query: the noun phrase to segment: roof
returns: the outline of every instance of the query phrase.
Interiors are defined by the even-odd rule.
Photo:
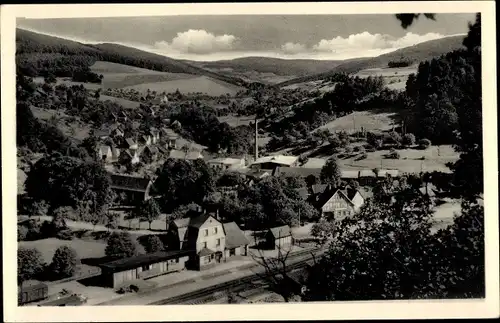
[[[273,163],[277,164],[290,166],[295,163],[298,159],[299,158],[295,156],[275,155],[273,156],[267,156],[259,158],[255,161],[252,165],[267,163]]]
[[[102,151],[106,151],[111,150],[111,147],[107,145],[103,145],[99,146],[98,150]]]
[[[190,218],[180,218],[182,219],[177,219],[173,221],[175,225],[179,228],[186,227],[188,226],[190,222]]]
[[[399,170],[395,169],[380,169],[378,173],[378,176],[381,177],[386,177],[388,175],[392,177],[398,177],[399,175]]]
[[[144,254],[127,258],[120,259],[103,264],[99,265],[99,267],[109,269],[115,271],[125,270],[139,267],[143,265],[151,264],[164,261],[166,260],[179,258],[187,255],[191,252],[187,250],[182,250],[180,251],[170,251],[166,252],[164,251],[147,254]]]
[[[348,178],[353,179],[357,179],[359,176],[359,171],[355,170],[341,170],[341,178],[345,178],[344,179]]]
[[[217,158],[215,159],[209,160],[208,163],[215,163],[219,164],[232,165],[241,163],[243,159],[233,158]]]
[[[135,140],[131,138],[128,138],[125,140],[128,145],[131,146],[136,145],[136,144]]]
[[[135,176],[122,174],[115,174],[110,174],[111,182],[111,188],[140,192],[147,192],[148,186],[152,183],[150,179],[142,177]]]
[[[336,193],[338,193],[345,197],[348,202],[352,204],[351,198],[355,196],[355,190],[350,199],[349,195],[350,195],[348,191],[346,190],[341,190],[337,188],[335,189],[327,189],[321,194],[320,195],[317,202],[319,207],[323,207]]]
[[[376,175],[374,171],[372,170],[362,170],[360,171],[359,172],[359,177],[376,177]]]
[[[189,160],[200,159],[204,157],[197,151],[193,151],[187,152],[187,155],[184,151],[173,149],[169,152],[169,158],[180,159],[185,159]]]
[[[200,256],[205,256],[210,255],[215,253],[216,252],[212,250],[207,248],[203,248],[198,254]]]
[[[291,228],[287,225],[283,225],[285,226],[273,227],[275,228],[270,228],[269,231],[275,238],[279,238],[286,237],[292,235]]]
[[[373,193],[369,190],[365,188],[361,187],[357,189],[359,190],[358,191],[365,200],[369,198],[373,197]]]
[[[191,217],[189,223],[189,227],[198,228],[200,227],[211,217],[217,221],[213,215],[206,213],[200,215],[199,216]]]
[[[293,167],[277,167],[276,172],[275,170],[275,175],[281,175],[285,177],[290,177],[294,176],[305,177],[312,175],[316,177],[319,177],[321,172],[321,168],[315,168]]]
[[[148,146],[144,149],[147,150],[149,150],[151,153],[155,154],[159,152],[159,151],[158,147],[154,146]]]
[[[430,197],[434,197],[435,195],[435,193],[432,187],[431,186],[427,186],[427,190],[426,192],[426,187],[424,186],[422,187],[420,187],[419,190],[422,194],[426,195],[426,194]]]
[[[231,222],[227,223],[223,223],[223,227],[225,234],[226,244],[226,248],[233,248],[242,246],[250,244],[249,243],[249,242],[242,230],[241,230],[235,222]]]
[[[309,271],[308,268],[302,268],[304,269],[295,270],[288,273],[287,274],[288,277],[293,281],[298,284],[302,285],[306,282],[309,275]]]
[[[110,129],[98,129],[94,131],[94,135],[98,137],[101,137],[108,136],[110,131],[108,130]]]

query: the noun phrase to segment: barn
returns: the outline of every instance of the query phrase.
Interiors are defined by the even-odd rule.
[[[171,251],[167,252],[163,251],[154,253],[140,255],[132,257],[121,259],[99,265],[102,271],[101,278],[105,286],[116,288],[125,283],[139,279],[146,279],[185,269],[185,263],[189,260],[190,251]]]
[[[283,226],[275,227],[268,230],[265,237],[266,243],[267,248],[275,249],[280,248],[285,246],[289,246],[293,244],[293,241],[291,229],[287,224]]]

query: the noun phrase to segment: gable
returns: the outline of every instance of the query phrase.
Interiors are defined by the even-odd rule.
[[[354,206],[353,201],[349,200],[347,196],[339,190],[338,190],[322,205],[321,206],[322,209],[328,208],[332,206],[338,207],[353,206]]]

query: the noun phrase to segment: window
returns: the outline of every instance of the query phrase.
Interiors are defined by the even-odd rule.
[[[206,248],[207,248],[207,242],[205,242],[207,241],[203,242],[203,247]]]
[[[143,265],[142,267],[142,271],[146,271],[152,269],[152,265]]]
[[[208,236],[208,229],[205,229],[204,232],[204,236]]]
[[[218,233],[218,229],[216,226],[214,229],[214,234],[217,234]]]
[[[176,258],[175,261],[177,263],[179,263],[179,258]]]
[[[235,250],[237,249],[234,248],[229,250],[231,251],[229,252],[230,256],[234,256],[235,254]]]
[[[217,239],[216,242],[216,246],[220,246],[221,242],[221,239]]]
[[[212,259],[214,259],[214,254],[213,254],[209,257]]]

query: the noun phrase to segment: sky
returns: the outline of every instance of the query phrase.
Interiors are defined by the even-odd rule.
[[[434,21],[421,17],[406,30],[401,27],[399,21],[392,15],[291,15],[285,16],[254,15],[174,16],[139,17],[37,19],[17,19],[17,27],[86,43],[110,42],[134,47],[174,58],[202,61],[210,61],[248,56],[260,56],[290,59],[323,59],[340,60],[361,57],[376,56],[419,43],[449,36],[468,33],[468,22],[474,21],[474,14],[438,14]]]

